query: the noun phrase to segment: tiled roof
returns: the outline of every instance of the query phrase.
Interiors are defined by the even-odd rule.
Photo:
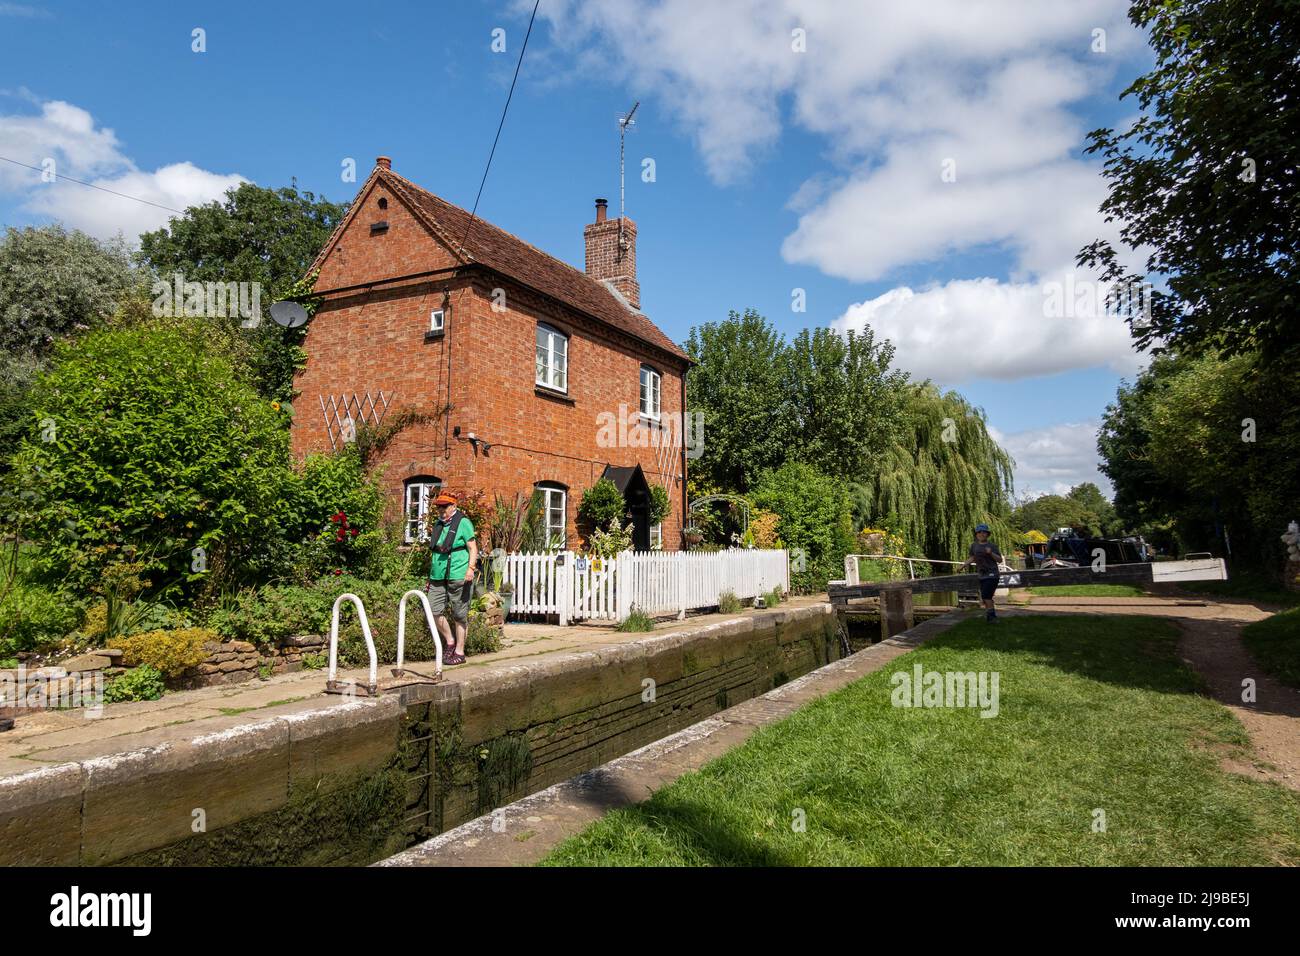
[[[374,175],[412,206],[443,244],[466,262],[476,262],[512,278],[616,329],[657,347],[680,359],[690,361],[683,351],[644,314],[628,307],[603,283],[481,218],[475,218],[467,233],[466,229],[471,217],[469,212],[442,199],[388,169],[377,167]]]

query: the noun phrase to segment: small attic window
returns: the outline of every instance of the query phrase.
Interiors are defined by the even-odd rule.
[[[372,235],[381,234],[387,231],[389,227],[388,221],[379,221],[371,224],[370,227],[370,234]]]
[[[386,197],[380,197],[378,200],[378,207],[382,210],[386,210],[388,206],[388,201]]]

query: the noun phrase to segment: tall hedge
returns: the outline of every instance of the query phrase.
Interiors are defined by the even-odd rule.
[[[287,535],[301,529],[296,476],[290,466],[286,412],[260,397],[203,334],[201,327],[144,327],[96,331],[57,348],[51,367],[33,384],[29,430],[16,453],[12,481],[21,489],[23,534],[38,544],[37,571],[83,586],[95,581],[104,566],[124,558],[146,562],[155,581],[196,581],[204,566],[239,579],[263,574]]]

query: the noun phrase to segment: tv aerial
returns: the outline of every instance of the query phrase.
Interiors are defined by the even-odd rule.
[[[636,101],[631,109],[625,114],[620,114],[618,118],[620,145],[620,195],[619,218],[619,257],[625,252],[627,247],[623,232],[623,221],[625,217],[625,137],[630,128],[635,126],[634,116],[639,106],[639,101]]]

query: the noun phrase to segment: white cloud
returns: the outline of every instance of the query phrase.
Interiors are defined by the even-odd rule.
[[[210,173],[187,162],[170,164],[151,171],[141,170],[125,155],[113,129],[97,125],[89,111],[62,101],[39,101],[23,90],[16,95],[40,106],[39,114],[0,114],[0,154],[30,167],[42,168],[47,160],[53,160],[56,176],[77,178],[101,188],[94,189],[68,181],[43,182],[41,172],[11,163],[0,163],[0,192],[18,197],[23,209],[35,215],[49,217],[103,239],[121,233],[131,242],[142,232],[161,227],[178,210],[220,198],[227,189],[246,180],[242,175]]]
[[[1119,374],[1131,375],[1141,365],[1124,320],[1097,306],[1105,296],[1083,277],[1070,272],[1052,283],[1003,283],[993,279],[957,280],[917,291],[907,287],[896,288],[873,299],[852,305],[830,325],[841,332],[871,327],[877,339],[888,338],[897,348],[895,364],[919,378],[930,378],[947,387],[978,379],[1016,380],[1081,368],[1107,366]]]
[[[1095,483],[1108,498],[1112,492],[1110,483],[1097,469],[1096,435],[1100,424],[1097,420],[1077,423],[1056,424],[1047,427],[1006,434],[991,426],[990,435],[1016,460],[1015,485],[1017,498],[1036,497],[1042,494],[1064,494],[1077,484],[1089,481]]]
[[[181,210],[222,197],[226,190],[246,180],[243,176],[217,174],[200,169],[188,161],[160,167],[151,173],[133,169],[116,176],[88,180],[98,186],[145,202],[139,202],[117,195],[73,184],[56,184],[48,186],[28,200],[27,209],[101,238],[111,237],[120,232],[132,243],[142,232],[158,229],[177,213],[168,210]]]
[[[1014,257],[1014,278],[1028,278],[1068,266],[1081,245],[1107,232],[1096,210],[1105,192],[1095,164],[1078,156],[1089,123],[1075,108],[1141,46],[1141,36],[1126,22],[1127,0],[1077,0],[1060,4],[1034,0],[928,0],[924,3],[845,3],[828,0],[658,0],[605,0],[597,5],[555,0],[543,6],[554,40],[590,68],[620,75],[638,89],[652,90],[695,140],[714,181],[733,184],[750,174],[754,159],[779,140],[785,110],[793,122],[824,137],[840,180],[830,188],[824,171],[793,198],[801,219],[782,247],[785,259],[854,281],[878,280],[905,264],[938,261],[948,255],[990,244],[1004,245]],[[1106,29],[1108,53],[1092,53],[1093,30]],[[956,160],[957,182],[940,179],[944,159]],[[791,32],[806,30],[806,53],[793,52]]]

